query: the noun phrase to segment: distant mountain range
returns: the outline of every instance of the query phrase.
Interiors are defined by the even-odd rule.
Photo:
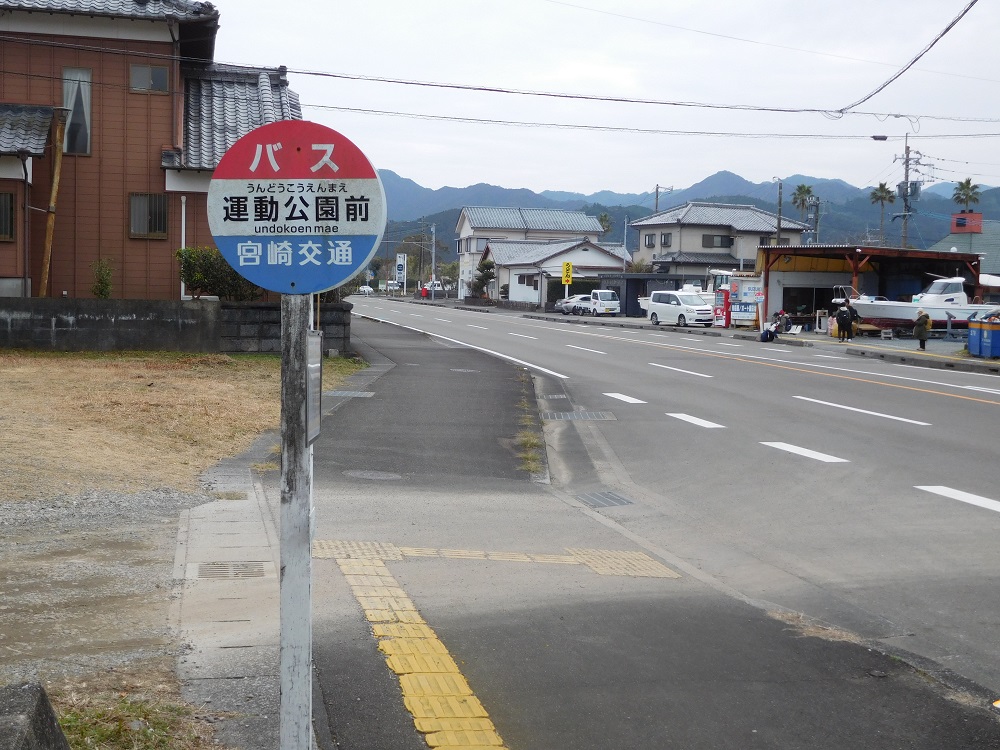
[[[638,220],[655,212],[656,196],[653,192],[642,194],[624,194],[606,191],[589,194],[555,191],[534,192],[526,189],[510,189],[482,183],[462,188],[426,188],[389,170],[379,170],[387,199],[390,221],[386,242],[396,241],[435,223],[437,239],[451,249],[442,253],[443,259],[454,258],[455,227],[461,208],[465,206],[498,206],[579,210],[596,216],[606,212],[612,220],[612,229],[603,239],[621,243],[626,220]],[[824,243],[849,243],[870,241],[879,234],[880,205],[871,203],[869,196],[874,186],[859,188],[840,180],[820,179],[798,174],[783,178],[782,213],[787,217],[802,220],[803,216],[790,202],[797,185],[806,184],[821,201],[820,222],[820,241]],[[777,212],[778,185],[774,182],[753,183],[731,172],[721,171],[687,188],[659,191],[659,210],[696,200],[751,204],[773,213]],[[919,248],[929,247],[949,233],[951,215],[962,208],[951,200],[955,183],[939,183],[925,189],[920,199],[911,204],[915,212],[909,223],[909,244]],[[972,206],[988,219],[1000,219],[1000,189],[981,186],[980,203]],[[901,201],[885,206],[886,242],[898,242],[901,222],[892,218],[902,211]],[[628,244],[632,249],[638,245],[637,232],[629,230]]]

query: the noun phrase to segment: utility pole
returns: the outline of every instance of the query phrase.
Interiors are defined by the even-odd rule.
[[[654,212],[658,212],[658,202],[659,194],[661,187],[657,184],[655,188],[655,205]],[[673,187],[663,187],[662,189],[668,193],[666,194],[672,193]]]
[[[906,133],[904,139],[904,184],[902,193],[904,213],[902,219],[902,231],[901,235],[902,239],[901,243],[904,250],[908,245],[908,222],[910,211],[910,149],[908,143],[908,133]]]
[[[623,274],[626,270],[626,260],[628,256],[627,245],[627,238],[628,218],[627,214],[624,219],[623,234],[623,268],[622,266]]]
[[[435,263],[436,257],[436,224],[432,224],[431,228],[432,232],[431,255],[431,296],[432,302],[436,297],[435,285],[436,277],[436,267]]]

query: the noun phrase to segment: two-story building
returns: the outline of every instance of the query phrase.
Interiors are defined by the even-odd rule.
[[[656,272],[677,280],[704,279],[711,268],[737,268],[753,270],[758,246],[775,244],[786,245],[799,245],[809,225],[781,216],[781,232],[776,232],[778,217],[755,206],[704,202],[689,202],[629,223],[639,234],[639,247],[634,259],[650,263]]]
[[[473,281],[487,244],[490,240],[535,241],[570,240],[587,240],[595,243],[604,231],[597,218],[578,211],[550,209],[498,207],[464,207],[459,216],[456,228],[459,269],[458,298],[465,298],[468,284]]]
[[[302,118],[297,96],[289,90],[285,70],[217,65],[212,61],[220,15],[211,3],[171,0],[0,0],[0,29],[4,72],[0,79],[0,295],[89,297],[95,280],[94,265],[100,259],[112,266],[112,297],[138,299],[176,299],[182,294],[176,252],[181,246],[214,245],[208,226],[206,198],[213,171],[228,147],[255,127],[278,120]]]

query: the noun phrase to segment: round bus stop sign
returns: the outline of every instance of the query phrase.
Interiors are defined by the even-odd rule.
[[[288,120],[261,126],[239,139],[225,154],[216,169],[208,191],[209,226],[220,252],[231,266],[246,279],[267,290],[287,294],[311,294],[342,285],[366,267],[378,248],[386,223],[386,199],[377,172],[358,147],[341,134],[325,126],[302,120]]]

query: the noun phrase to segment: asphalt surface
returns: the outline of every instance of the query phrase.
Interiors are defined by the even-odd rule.
[[[493,723],[491,741],[516,750],[625,747],[702,748],[1000,748],[1000,723],[983,690],[905,652],[888,654],[837,631],[742,597],[665,549],[652,548],[576,496],[595,487],[586,430],[570,425],[546,432],[550,459],[573,484],[552,483],[523,469],[514,443],[519,431],[532,428],[524,407],[537,412],[536,396],[557,396],[556,383],[491,356],[397,327],[354,318],[351,338],[372,366],[337,393],[325,394],[326,418],[314,451],[315,540],[314,585],[315,731],[319,748],[427,748],[398,675],[387,666],[386,638],[372,636],[382,620],[357,584],[351,564],[379,565],[380,577],[434,633],[433,645],[444,648]],[[220,738],[240,748],[276,747],[276,576],[256,580],[188,581],[178,620],[193,646],[181,665],[190,696],[210,697],[213,707],[240,712],[221,727]],[[199,556],[241,557],[198,536],[221,527],[222,513],[263,530],[242,559],[277,560],[274,521],[280,489],[277,475],[251,487],[246,502],[207,505],[182,528],[177,570],[192,570]],[[213,476],[216,488],[242,487],[258,450]],[[232,640],[219,637],[237,618],[246,624]],[[943,351],[930,353],[946,363],[958,356]],[[452,747],[477,747],[471,735]],[[234,606],[246,608],[245,618],[233,617]]]

